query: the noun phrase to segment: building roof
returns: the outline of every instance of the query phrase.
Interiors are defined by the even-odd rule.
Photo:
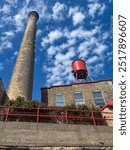
[[[41,90],[44,89],[49,89],[57,87],[63,87],[76,85],[87,84],[95,83],[107,81],[112,81],[112,79],[102,79],[104,80],[99,80],[86,82],[81,82],[68,84],[58,85],[56,85],[48,87],[42,87]]]

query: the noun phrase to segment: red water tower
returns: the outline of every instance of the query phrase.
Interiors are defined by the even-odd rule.
[[[85,79],[87,82],[87,77],[89,77],[88,71],[86,65],[85,61],[80,59],[78,59],[72,62],[72,70],[73,68],[72,72],[76,80],[83,79]]]

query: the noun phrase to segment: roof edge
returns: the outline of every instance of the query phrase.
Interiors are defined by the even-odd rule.
[[[108,81],[112,81],[112,79],[102,79],[104,80],[99,80],[88,82],[83,82],[75,83],[67,84],[57,85],[46,87],[41,87],[41,91],[43,89],[49,89],[57,87],[63,87],[76,85],[83,84],[88,84],[101,82]]]

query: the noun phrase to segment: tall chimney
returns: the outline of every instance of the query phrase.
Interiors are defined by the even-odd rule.
[[[19,52],[15,66],[13,72],[8,89],[8,93],[9,99],[13,99],[14,100],[18,97],[20,96],[25,98],[25,100],[31,100],[32,98],[33,77],[34,67],[34,62],[35,54],[34,50],[35,46],[36,26],[36,23],[39,17],[38,13],[35,11],[31,11],[28,16],[28,20],[25,31],[22,41],[19,51]]]

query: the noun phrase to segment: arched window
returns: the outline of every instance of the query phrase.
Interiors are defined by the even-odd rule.
[[[105,105],[105,101],[103,96],[100,90],[96,90],[91,93],[93,93],[93,97],[95,102],[97,106],[104,106]]]
[[[55,95],[55,106],[64,106],[65,105],[65,101],[64,94],[60,93],[59,93]]]

